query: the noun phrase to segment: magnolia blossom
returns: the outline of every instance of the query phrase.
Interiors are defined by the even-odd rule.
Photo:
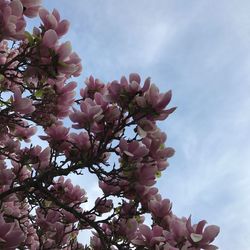
[[[137,234],[137,237],[131,241],[136,245],[140,245],[150,247],[150,248],[161,242],[165,242],[165,238],[163,234],[163,230],[161,227],[157,226],[153,226],[152,230],[149,226],[142,224],[139,226],[139,230]]]
[[[128,142],[126,140],[122,139],[121,138],[119,146],[120,152],[121,154],[126,156],[130,158],[128,159],[135,160],[139,159],[147,155],[149,151],[145,146],[145,145],[136,141]]]
[[[56,88],[57,96],[56,100],[57,116],[62,118],[67,116],[70,112],[70,109],[75,99],[74,100],[75,94],[74,89],[75,89],[77,85],[76,82],[71,82],[66,85],[65,85],[63,81],[59,81],[61,82],[56,82],[55,86]]]
[[[2,0],[0,3],[0,21],[1,27],[0,40],[2,40],[2,38],[15,40],[16,39],[20,39],[24,37],[24,34],[26,23],[23,17],[23,8],[22,3],[18,0],[14,0],[10,2],[8,1],[4,1]]]
[[[70,130],[69,128],[65,128],[63,125],[59,124],[54,124],[46,130],[46,132],[47,136],[40,136],[41,139],[46,140],[53,142],[53,141],[58,142],[62,141],[67,140],[69,131]]]
[[[55,8],[51,14],[50,12],[45,9],[41,8],[43,9],[40,9],[39,14],[40,17],[46,30],[52,29],[56,31],[56,34],[60,37],[66,33],[68,33],[67,32],[69,28],[69,22],[66,20],[60,20],[60,15],[59,13]]]
[[[32,100],[31,100],[27,98],[22,98],[22,94],[19,88],[15,88],[14,91],[14,95],[13,106],[16,112],[19,112],[23,114],[27,114],[32,112],[36,109],[35,108],[32,104]]]
[[[192,244],[194,246],[209,250],[212,250],[219,249],[215,246],[210,244],[215,238],[219,233],[219,227],[214,225],[210,225],[204,228],[205,224],[207,223],[205,220],[201,221],[196,225],[192,226],[191,223],[191,218],[190,216],[186,224],[189,235],[189,237],[188,235],[189,240]]]
[[[7,190],[10,186],[14,177],[14,173],[9,169],[8,170],[4,163],[5,162],[0,161],[0,192],[3,192]]]
[[[2,214],[0,214],[0,241],[1,247],[2,245],[4,249],[13,250],[17,247],[25,240],[25,236],[23,232],[16,221],[11,223],[7,223],[4,219]]]
[[[34,17],[38,15],[38,12],[42,2],[42,0],[20,0],[23,6],[23,14],[28,17]]]
[[[124,106],[129,99],[130,99],[130,95],[134,97],[137,93],[143,93],[147,91],[150,85],[150,78],[147,78],[144,83],[143,87],[140,86],[140,84],[141,80],[139,75],[135,73],[133,73],[129,75],[129,80],[127,80],[127,78],[123,76],[120,81],[120,83],[117,81],[112,81],[108,86],[109,96],[110,100],[115,101],[119,103]]]
[[[95,202],[96,207],[96,211],[100,213],[105,213],[110,212],[113,207],[113,201],[110,199],[106,200],[102,200],[98,197]]]
[[[96,93],[105,94],[106,90],[104,82],[103,84],[99,79],[95,79],[93,78],[95,77],[91,76],[85,80],[86,87],[85,88],[80,90],[80,95],[84,98],[93,98],[95,94]]]
[[[152,214],[155,218],[161,218],[161,219],[171,214],[171,211],[172,205],[169,199],[162,199],[164,200],[158,199],[153,199],[148,202],[148,207]]]
[[[127,219],[129,220],[122,219],[118,221],[117,229],[118,234],[126,236],[127,239],[132,240],[136,237],[136,233],[138,226],[138,221],[137,223],[136,219],[132,218],[133,219]]]
[[[70,179],[64,180],[64,177],[62,176],[60,177],[59,177],[58,181],[54,183],[50,190],[53,193],[59,198],[63,200],[66,204],[71,204],[84,202],[88,199],[87,198],[85,195],[86,193],[84,189],[81,189],[79,185],[74,186],[71,182],[71,180]]]
[[[14,132],[15,136],[19,138],[24,140],[26,142],[30,142],[30,137],[34,135],[37,131],[37,128],[33,126],[34,127],[29,127],[27,122],[24,121],[21,125],[20,127],[20,125],[15,127],[15,131]]]
[[[75,128],[79,128],[77,129],[83,128],[87,128],[93,124],[95,122],[99,122],[103,117],[103,111],[100,105],[97,105],[94,101],[89,98],[87,98],[80,104],[81,111],[74,109],[73,108],[74,112],[69,115],[70,119],[75,123],[77,123],[72,126]]]
[[[169,114],[171,114],[177,108],[172,108],[165,110],[164,109],[169,103],[171,99],[172,95],[171,91],[166,92],[165,94],[161,94],[159,93],[159,89],[153,84],[151,84],[149,88],[145,93],[143,96],[136,96],[136,103],[140,108],[147,109],[147,108],[151,109],[152,113],[152,114],[147,116],[148,119],[152,120],[154,119],[159,120],[163,120],[167,118]]]
[[[56,45],[58,41],[58,37],[56,32],[52,29],[48,29],[50,30],[47,30],[44,34],[42,42],[44,46],[48,47],[49,48],[54,48]]]
[[[69,22],[61,18],[57,10],[49,11],[40,7],[41,0],[0,0],[0,175],[0,248],[8,250],[21,249],[52,249],[81,250],[92,249],[96,250],[141,249],[172,250],[212,250],[218,248],[212,244],[219,232],[219,227],[212,225],[205,226],[205,219],[192,226],[190,218],[176,216],[170,200],[162,197],[155,185],[158,179],[169,164],[168,159],[174,155],[174,149],[166,145],[167,135],[158,128],[157,121],[166,119],[176,108],[168,108],[173,92],[161,93],[148,77],[145,81],[136,73],[132,73],[128,77],[124,76],[107,84],[91,76],[84,82],[86,86],[80,89],[80,95],[76,98],[77,83],[70,80],[72,76],[78,76],[82,69],[80,57],[73,51],[69,41],[61,42],[61,37],[68,32]],[[93,185],[86,185],[86,171],[97,178],[100,190],[92,205],[88,200],[86,191]],[[87,229],[93,232],[89,246],[84,246],[78,242],[78,233]],[[39,14],[41,25],[34,28],[32,33],[25,30],[27,17],[33,17]],[[40,141],[32,140],[38,130],[45,145],[36,145]],[[82,186],[73,184],[70,177],[77,174]]]

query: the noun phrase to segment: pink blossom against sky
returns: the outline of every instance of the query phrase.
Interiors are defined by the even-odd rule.
[[[168,134],[167,146],[175,148],[176,154],[170,161],[170,167],[163,173],[158,185],[163,198],[169,198],[173,204],[173,210],[176,215],[189,217],[192,213],[192,221],[196,222],[204,218],[210,223],[221,226],[221,232],[215,243],[221,250],[248,249],[250,242],[250,226],[248,222],[250,207],[250,129],[250,93],[250,31],[249,1],[243,0],[200,1],[194,0],[187,1],[169,0],[149,1],[137,0],[133,1],[63,0],[43,0],[44,5],[50,10],[57,8],[63,17],[71,21],[70,31],[65,39],[71,41],[73,49],[79,54],[83,61],[83,74],[76,80],[80,89],[83,85],[83,80],[91,74],[105,82],[117,79],[132,72],[137,72],[146,78],[150,76],[163,93],[171,89],[173,97],[171,104],[178,107],[174,114],[159,126]],[[98,183],[94,186],[92,177],[80,176],[73,180],[82,185],[86,189],[89,200],[96,193]],[[91,187],[88,194],[88,186]]]

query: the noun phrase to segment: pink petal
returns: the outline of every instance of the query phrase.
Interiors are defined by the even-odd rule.
[[[18,17],[21,17],[23,12],[23,7],[22,3],[18,0],[13,0],[10,4],[10,5],[12,9],[12,14]]]
[[[142,223],[139,227],[141,233],[145,236],[147,240],[149,240],[151,235],[151,230],[147,225],[143,224]]]
[[[203,236],[204,236],[203,239],[205,241],[212,242],[219,233],[220,232],[220,228],[219,227],[214,225],[209,225],[211,226],[207,226],[204,231]]]
[[[143,92],[145,92],[149,89],[150,85],[151,79],[149,76],[145,81],[142,89],[140,90]]]
[[[56,44],[58,40],[57,34],[54,30],[50,29],[51,30],[46,31],[43,37],[43,44],[49,48],[53,48]]]
[[[141,80],[139,74],[135,73],[131,73],[129,76],[129,81],[130,83],[134,81],[140,84]]]
[[[186,226],[189,233],[194,233],[194,230],[191,224],[191,215],[190,215],[186,223]]]
[[[125,76],[122,76],[120,80],[120,83],[124,86],[128,86],[128,82]]]
[[[58,24],[58,23],[54,15],[50,14],[48,15],[47,16],[47,22],[49,23],[49,27],[52,29],[56,29],[56,28]]]
[[[21,1],[24,7],[25,6],[27,8],[34,7],[32,6],[37,6],[42,4],[42,0],[21,0]]]
[[[161,100],[159,100],[159,102],[156,107],[156,108],[161,109],[165,108],[169,103],[171,99],[172,95],[171,89],[170,91],[169,91],[162,95]]]
[[[207,222],[205,220],[201,220],[203,221],[200,221],[196,227],[196,231],[195,229],[196,233],[201,234],[202,234],[203,230],[204,227]]]
[[[59,60],[63,60],[67,58],[71,53],[72,51],[72,47],[70,42],[68,41],[64,43],[60,45],[60,46],[57,52],[58,52],[59,56]]]
[[[44,24],[47,23],[47,16],[50,14],[46,9],[42,8],[39,10],[39,15]]]
[[[60,14],[57,9],[53,9],[52,13],[55,18],[56,18],[57,22],[61,21],[60,20]]]
[[[70,24],[69,21],[65,20],[62,20],[58,25],[56,29],[56,31],[59,37],[64,36],[62,35],[66,34],[69,29]]]

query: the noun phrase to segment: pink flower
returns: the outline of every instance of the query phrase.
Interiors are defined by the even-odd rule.
[[[91,76],[85,80],[85,84],[87,85],[85,88],[80,90],[80,95],[84,98],[89,98],[93,99],[96,92],[103,94],[106,92],[106,87],[104,83],[102,83],[99,79],[95,79],[93,78],[95,77]]]
[[[148,132],[146,136],[143,138],[142,142],[146,145],[149,150],[149,156],[153,159],[157,161],[161,160],[165,160],[173,156],[175,152],[173,148],[167,147],[166,148],[164,144],[167,138],[166,134],[158,129],[156,129],[153,131]]]
[[[169,199],[162,199],[164,200],[158,199],[153,199],[148,202],[148,207],[152,214],[154,218],[161,218],[161,219],[171,214],[172,213],[171,211],[172,205]]]
[[[63,245],[69,242],[70,238],[71,235],[68,233],[72,232],[72,224],[66,224],[62,222],[66,219],[63,217],[63,213],[55,209],[50,209],[46,211],[45,209],[38,208],[36,211],[36,222],[40,228],[41,228],[44,233],[44,236],[40,238],[41,241],[43,245],[46,249],[55,249],[59,246]]]
[[[165,238],[163,234],[163,229],[159,226],[154,226],[153,225],[152,230],[149,226],[143,224],[139,225],[139,231],[137,234],[137,235],[136,239],[133,239],[132,242],[133,244],[143,246],[152,247],[159,243],[164,242],[165,242]]]
[[[115,194],[116,193],[120,191],[121,190],[120,186],[116,185],[114,185],[108,184],[109,179],[108,178],[107,182],[101,181],[99,181],[99,187],[101,188],[105,195]]]
[[[157,131],[157,129],[156,125],[154,121],[151,121],[145,118],[141,119],[140,119],[137,124],[138,124],[137,129],[138,134],[143,138],[147,136],[147,133],[151,132],[151,133],[155,131],[156,129]]]
[[[0,160],[0,192],[1,192],[3,188],[4,189],[10,186],[10,184],[11,184],[14,177],[14,176],[13,172],[9,169],[7,169],[5,165]]]
[[[147,155],[149,151],[144,144],[141,143],[137,141],[127,142],[125,139],[121,138],[119,146],[120,154],[126,156],[130,159],[133,160],[137,160],[142,158]]]
[[[74,52],[64,59],[65,60],[59,61],[58,67],[58,71],[61,73],[65,74],[67,77],[72,76],[79,76],[82,70],[81,60],[78,55]],[[66,53],[65,51],[64,53]],[[60,50],[60,47],[59,48]],[[57,53],[57,50],[56,51]]]
[[[49,48],[54,48],[56,45],[58,41],[58,37],[56,32],[52,29],[48,29],[50,30],[47,30],[44,34],[42,41],[43,45]]]
[[[35,108],[32,104],[32,100],[27,98],[22,98],[20,89],[16,87],[15,89],[14,87],[14,100],[12,101],[13,105],[14,108],[16,112],[20,112],[21,114],[25,114],[32,113],[35,109]]]
[[[28,249],[34,250],[39,249],[39,238],[37,234],[37,232],[33,225],[30,222],[29,225],[27,227],[27,237],[25,241],[25,244],[30,248]]]
[[[112,82],[108,84],[109,97],[110,101],[120,102],[118,101],[120,101],[120,97],[121,87],[119,83],[117,82],[119,81],[112,81]]]
[[[96,210],[97,212],[101,214],[104,213],[110,212],[113,207],[113,201],[110,199],[108,199],[102,200],[98,197],[95,202]]]
[[[18,0],[12,0],[10,4],[8,5],[11,7],[11,11],[13,15],[17,17],[21,17],[23,13],[23,7],[22,3]]]
[[[105,117],[105,121],[112,123],[117,123],[118,120],[121,114],[121,113],[118,107],[114,105],[113,106],[109,106],[106,110],[105,114],[104,115]]]
[[[11,161],[11,162],[13,166],[13,172],[16,176],[20,182],[22,182],[27,179],[31,177],[31,173],[29,169],[27,167],[20,164],[14,161]]]
[[[73,103],[74,103],[75,97],[75,93],[74,89],[75,89],[77,85],[76,82],[71,82],[67,84],[64,83],[66,82],[61,81],[60,82],[56,82],[55,86],[57,94],[56,103],[57,111],[57,116],[61,118],[65,117],[69,114],[70,110],[69,110]]]
[[[84,150],[84,151],[89,149],[91,145],[90,143],[89,136],[87,132],[81,132],[78,134],[74,133],[70,133],[69,136],[69,141],[73,143],[76,147],[77,148],[81,150],[81,151]]]
[[[135,215],[137,211],[136,212],[136,207],[135,207],[133,202],[131,200],[129,203],[125,201],[124,200],[120,208],[120,214],[123,218],[127,218],[128,216],[128,218]]]
[[[84,202],[87,200],[86,193],[84,189],[81,189],[79,185],[74,186],[71,181],[72,180],[68,179],[65,181],[63,176],[60,176],[58,180],[55,182],[50,190],[50,191],[66,204],[75,204]]]
[[[88,133],[86,132],[80,132],[79,134],[75,133],[70,133],[69,136],[68,140],[69,144],[66,150],[65,151],[65,155],[70,159],[73,161],[79,161],[83,163],[85,159],[86,159],[90,152],[91,145]]]
[[[159,93],[159,89],[153,84],[151,84],[149,88],[145,93],[143,96],[136,96],[135,99],[136,102],[139,107],[145,109],[149,108],[152,109],[152,114],[148,114],[147,118],[151,120],[162,120],[166,119],[168,115],[172,113],[177,108],[172,108],[165,110],[164,109],[169,103],[171,99],[172,94],[171,91],[166,92],[165,94],[161,94]]]
[[[19,0],[21,1],[24,8],[24,9],[23,13],[28,17],[34,17],[38,15],[38,12],[42,2],[42,0]]]
[[[64,43],[63,43],[57,48],[57,52],[59,56],[59,60],[61,61],[65,61],[63,60],[68,59],[72,52],[72,47],[70,42],[68,41]]]
[[[90,243],[91,247],[95,250],[102,250],[102,244],[100,239],[97,235],[97,234],[95,235],[90,238]]]
[[[30,142],[30,137],[34,135],[36,133],[37,129],[36,127],[29,127],[28,123],[25,120],[22,125],[23,126],[18,126],[18,124],[15,128],[14,135],[19,138],[24,140],[26,142]]]
[[[20,147],[21,146],[19,140],[13,140],[15,139],[8,137],[10,136],[7,136],[3,138],[2,141],[3,142],[5,146],[5,150],[11,153],[13,152],[15,153],[19,153]]]
[[[74,112],[69,116],[72,122],[77,123],[72,126],[74,128],[86,128],[91,125],[95,122],[99,122],[103,117],[103,111],[100,105],[97,105],[94,101],[89,98],[87,98],[83,101],[82,101],[80,105],[81,111],[77,111],[77,110],[73,108]]]
[[[209,250],[214,250],[219,249],[215,246],[210,244],[216,237],[218,235],[220,230],[218,226],[213,225],[207,226],[204,230],[204,227],[207,222],[204,220],[200,221],[197,225],[192,226],[191,223],[191,216],[190,216],[186,224],[187,229],[189,234],[188,239],[190,242],[194,247],[198,247]]]
[[[127,239],[132,240],[136,237],[136,232],[138,227],[138,223],[137,223],[136,219],[132,218],[127,220],[125,219],[120,219],[118,222],[118,232],[121,236],[125,236]]]
[[[23,17],[23,8],[22,3],[18,0],[14,0],[10,2],[8,1],[1,1],[0,4],[0,13],[1,33],[1,39],[10,39],[12,40],[21,39],[25,37],[24,33],[25,29],[26,23]]]
[[[156,174],[158,170],[156,165],[148,164],[144,164],[138,168],[136,172],[137,181],[141,184],[143,185],[150,186],[151,186],[156,183],[155,178]]]
[[[48,147],[43,150],[42,149],[40,146],[35,146],[35,147],[30,149],[28,153],[29,157],[29,158],[31,161],[33,168],[40,171],[50,167],[49,165],[50,155],[50,150],[52,150]]]
[[[148,201],[152,199],[155,199],[158,194],[156,193],[158,193],[158,189],[155,187],[149,187],[142,185],[144,186],[140,185],[137,185],[136,188],[137,193],[139,194],[140,202],[141,202],[143,207],[147,210],[148,210]]]
[[[45,131],[48,136],[40,136],[41,139],[45,140],[58,142],[67,140],[68,138],[68,133],[70,129],[69,128],[65,128],[63,125],[59,124],[53,124],[52,126],[46,129],[46,131]]]
[[[43,23],[46,30],[52,29],[56,31],[58,37],[60,37],[67,33],[67,32],[69,28],[69,22],[66,20],[60,20],[60,15],[59,13],[55,8],[51,14],[50,12],[43,8],[39,10],[39,15]]]
[[[0,214],[0,243],[3,248],[7,250],[13,250],[17,247],[25,240],[25,236],[22,230],[18,225],[19,224],[15,222],[9,223],[7,223],[4,219],[2,214]]]
[[[188,232],[186,227],[187,219],[183,217],[181,219],[176,216],[172,214],[172,215],[167,217],[166,221],[165,221],[169,228],[172,234],[175,241],[178,242],[182,241],[185,239],[186,239]]]
[[[129,76],[129,81],[123,76],[120,81],[122,88],[126,91],[128,95],[131,94],[135,94],[139,92],[144,93],[149,88],[150,84],[150,78],[147,78],[144,83],[144,85],[141,89],[140,82],[141,84],[141,79],[139,75],[136,73],[131,73]]]
[[[144,83],[144,85],[142,88],[140,85],[141,80],[139,75],[135,73],[133,73],[129,75],[129,81],[123,76],[120,81],[120,84],[118,81],[114,81],[109,84],[108,85],[109,97],[110,101],[114,101],[127,108],[130,103],[129,103],[131,100],[131,96],[133,100],[133,97],[137,94],[146,92],[150,85],[150,78],[147,78]]]

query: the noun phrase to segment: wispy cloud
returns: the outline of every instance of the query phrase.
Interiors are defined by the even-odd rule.
[[[217,241],[220,249],[248,249],[250,229],[248,221],[250,206],[250,129],[250,118],[249,114],[250,100],[250,75],[249,71],[250,61],[250,32],[249,1],[244,0],[178,1],[167,0],[151,1],[137,0],[132,2],[120,1],[77,0],[69,2],[65,0],[51,1],[46,0],[47,7],[57,7],[65,18],[70,19],[72,24],[68,39],[72,41],[73,47],[83,57],[85,77],[92,74],[106,81],[115,79],[132,71],[137,71],[146,77],[150,75],[163,92],[172,87],[174,96],[172,103],[178,106],[177,111],[160,127],[168,133],[168,145],[175,147],[176,155],[170,162],[170,167],[159,181],[161,195],[172,198],[175,213],[179,216],[193,214],[196,221],[204,218],[213,223],[221,226],[221,233]],[[89,192],[91,196],[97,194],[95,189]]]

